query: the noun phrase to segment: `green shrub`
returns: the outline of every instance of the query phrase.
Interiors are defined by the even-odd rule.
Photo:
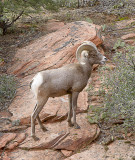
[[[13,76],[4,74],[5,75],[0,75],[0,110],[6,109],[8,107],[9,101],[10,103],[13,98],[14,98],[16,91],[17,86],[15,78]]]
[[[123,126],[126,130],[131,129],[135,130],[135,47],[133,46],[126,46],[121,52],[117,52],[114,57],[114,62],[116,66],[115,70],[111,71],[105,71],[103,78],[102,76],[103,83],[102,87],[106,92],[104,96],[104,107],[101,108],[99,112],[97,110],[96,113],[96,117],[100,117],[97,119],[99,120],[103,119],[110,122],[114,119],[124,119],[124,123],[122,124]],[[101,68],[102,72],[104,71]]]

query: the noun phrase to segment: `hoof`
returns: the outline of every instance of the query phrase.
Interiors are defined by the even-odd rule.
[[[68,126],[71,127],[73,127],[74,126],[72,122],[68,122]]]
[[[43,132],[49,131],[44,127],[41,128]]]
[[[40,139],[34,135],[31,137],[35,140],[33,141],[38,141]]]
[[[77,124],[75,124],[74,127],[76,129],[80,129],[81,127]]]

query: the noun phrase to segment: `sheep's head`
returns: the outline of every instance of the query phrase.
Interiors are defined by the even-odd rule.
[[[76,52],[76,56],[80,64],[81,63],[85,63],[86,61],[90,63],[91,65],[96,64],[104,64],[106,61],[107,60],[106,57],[101,54],[98,50],[95,44],[89,41],[84,41],[83,44],[81,44],[78,48]]]

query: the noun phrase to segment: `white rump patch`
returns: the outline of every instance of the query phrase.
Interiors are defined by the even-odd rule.
[[[82,62],[79,64],[86,65],[84,64],[86,63]]]
[[[38,91],[39,86],[43,83],[43,78],[41,73],[39,73],[36,75],[35,76],[33,79],[32,86],[31,84],[31,89],[35,96],[37,97]]]

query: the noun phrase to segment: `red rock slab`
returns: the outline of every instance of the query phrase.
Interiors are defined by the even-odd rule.
[[[66,25],[59,30],[55,32],[49,34],[40,38],[29,45],[23,48],[18,50],[13,61],[13,65],[8,69],[8,72],[11,73],[15,74],[16,76],[23,77],[29,75],[33,73],[35,74],[39,71],[46,69],[57,68],[61,66],[66,63],[70,63],[75,61],[75,53],[77,48],[83,41],[90,40],[96,44],[97,45],[101,44],[103,42],[102,41],[99,36],[98,38],[96,32],[95,27],[100,28],[100,27],[90,23],[82,21],[77,21],[79,22],[73,22]]]
[[[68,111],[66,114],[64,110],[64,113],[59,114],[61,115],[57,114],[58,115],[53,115],[45,113],[41,113],[40,118],[43,124],[44,122],[47,123],[54,123],[63,121],[67,119],[68,113]],[[21,126],[31,126],[31,118],[29,115],[28,117],[24,117],[18,120],[18,121],[18,125]],[[10,130],[8,127],[8,129],[4,128],[1,130],[0,131],[6,132],[18,130],[20,129],[21,131],[21,128],[16,126],[17,127],[14,127],[10,126]],[[76,112],[76,114],[83,113],[85,113],[89,110],[87,109],[80,109],[78,108]],[[35,124],[38,124],[36,120]],[[15,121],[12,122],[14,122],[17,121],[16,119]],[[57,112],[59,113],[59,111]],[[24,129],[26,129],[25,127]]]
[[[103,145],[94,143],[86,150],[79,153],[77,153],[73,155],[72,156],[65,159],[66,160],[116,160],[120,159],[127,160],[132,160],[135,155],[135,146],[133,145],[131,145],[127,143],[125,143],[125,140],[117,140],[115,141],[109,145],[108,146],[108,150],[105,150],[105,147]]]
[[[6,110],[5,111],[1,111],[0,114],[0,118],[8,118],[12,116],[12,113]]]
[[[0,157],[0,160],[11,160],[9,157],[7,152],[3,152]]]
[[[123,35],[121,38],[121,39],[126,40],[131,39],[135,39],[135,33],[128,33],[130,34]]]
[[[8,143],[14,139],[15,139],[16,135],[16,133],[3,133],[1,137],[0,138],[0,149],[4,148],[6,145]]]
[[[77,123],[80,125],[81,129],[79,129],[69,128],[69,133],[70,131],[69,137],[68,135],[66,139],[65,139],[59,144],[55,147],[55,149],[62,150],[75,151],[86,146],[92,142],[92,141],[96,139],[100,132],[99,127],[98,129],[97,125],[90,125],[88,121],[87,123],[87,118],[86,120],[87,114],[85,113],[82,114],[78,114],[77,117]]]
[[[90,133],[85,130],[84,131],[81,136],[79,134],[79,139],[77,134],[77,136],[73,135],[72,138],[73,139],[67,139],[63,141],[65,142],[63,142],[54,148],[59,150],[63,149],[62,150],[74,151],[78,151],[77,150],[87,146],[88,145],[93,141],[96,139],[99,134],[99,132],[98,128],[95,129],[95,133],[94,135],[92,134],[88,134]]]
[[[39,145],[31,147],[19,147],[20,149],[31,150],[37,150],[52,149],[53,148],[58,144],[65,138],[67,137],[69,133],[64,133],[66,134],[62,134],[51,140],[52,141],[42,143]]]
[[[36,125],[36,136],[40,138],[40,140],[39,141],[35,141],[31,138],[30,133],[31,135],[31,128],[29,127],[26,132],[26,133],[28,136],[26,140],[25,139],[22,145],[20,145],[20,147],[25,148],[32,149],[35,145],[36,147],[36,149],[41,148],[41,146],[50,146],[51,149],[52,147],[52,143],[60,135],[67,133],[69,133],[67,137],[54,147],[56,149],[68,150],[67,148],[71,149],[72,150],[76,150],[78,147],[76,147],[76,144],[80,147],[82,147],[86,145],[95,139],[99,134],[99,130],[96,125],[90,125],[86,118],[87,116],[87,114],[86,113],[82,113],[77,115],[77,123],[80,125],[81,129],[75,129],[71,127],[68,127],[68,125],[67,121],[64,121],[56,123],[50,123],[44,124],[48,131],[44,132],[40,129],[39,125]],[[63,143],[68,140],[72,142],[72,145],[70,144],[64,148],[62,143]],[[47,144],[51,144],[51,145],[45,145]],[[61,146],[62,144],[62,148]],[[60,148],[57,148],[58,147]]]
[[[35,151],[37,150],[32,151],[28,151],[20,149],[16,149],[16,150],[11,151],[13,152],[8,153],[8,156],[12,158],[11,160],[63,160],[63,154],[60,152],[48,149],[44,150],[39,150]]]
[[[1,129],[0,128],[0,132],[4,133],[15,132],[24,131],[29,127],[27,126],[15,126],[7,125]]]
[[[21,133],[19,134],[18,134],[16,138],[12,141],[13,142],[9,144],[6,148],[7,150],[11,150],[15,149],[18,145],[24,141],[26,137],[26,134],[25,133]]]

